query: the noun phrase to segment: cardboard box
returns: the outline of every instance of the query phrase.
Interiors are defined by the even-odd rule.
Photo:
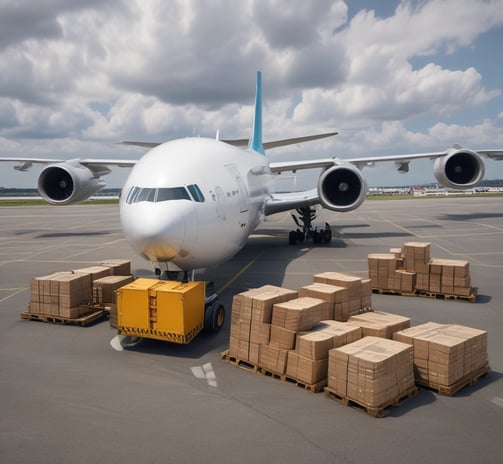
[[[272,345],[261,345],[259,349],[259,363],[260,367],[268,371],[271,371],[278,374],[285,374],[286,370],[288,350],[282,349]]]
[[[288,351],[286,374],[289,377],[298,381],[309,385],[313,385],[327,378],[328,362],[328,358],[320,360],[314,360],[303,357],[293,351]]]
[[[299,289],[299,296],[316,298],[324,301],[319,320],[327,320],[332,319],[344,321],[348,319],[349,315],[349,294],[347,288],[331,284],[317,282],[305,286]]]
[[[296,332],[310,330],[315,323],[319,322],[321,315],[321,310],[323,305],[323,301],[317,298],[305,297],[298,298],[273,305],[271,324],[280,327]]]
[[[116,303],[116,296],[115,291],[124,285],[128,284],[134,280],[133,276],[110,275],[93,281],[93,304],[111,304]]]
[[[290,350],[295,348],[296,342],[297,332],[287,329],[273,325],[270,325],[270,340],[269,344],[277,348],[285,350]]]
[[[352,316],[347,323],[362,328],[362,337],[371,336],[380,337],[389,339],[393,339],[393,333],[410,327],[410,318],[379,311],[373,311]]]
[[[414,386],[413,349],[410,345],[390,340],[373,337],[365,337],[351,344],[330,350],[329,354],[328,381],[329,388],[339,395],[370,407],[384,407],[405,394]]]
[[[112,275],[117,276],[127,276],[131,275],[131,262],[127,260],[117,259],[109,259],[99,263],[99,265],[110,268]]]

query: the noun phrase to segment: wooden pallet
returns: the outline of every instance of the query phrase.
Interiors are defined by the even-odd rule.
[[[21,318],[27,320],[37,321],[55,324],[66,325],[75,325],[86,326],[92,323],[101,319],[105,316],[105,312],[102,308],[85,315],[78,318],[68,318],[60,316],[47,315],[43,314],[34,314],[26,312],[21,313]]]
[[[479,369],[463,377],[453,384],[448,386],[426,381],[419,379],[416,380],[416,384],[429,389],[433,390],[442,395],[447,396],[453,396],[460,390],[466,386],[470,385],[474,385],[481,377],[489,373],[491,370],[488,364]]]
[[[249,372],[256,373],[258,372],[258,366],[255,364],[248,361],[241,360],[238,358],[229,355],[229,350],[226,350],[220,354],[221,359],[230,364],[238,367]]]
[[[295,378],[289,376],[285,374],[282,374],[259,367],[257,372],[263,375],[277,379],[285,383],[290,383],[298,387],[314,393],[322,392],[324,387],[327,385],[327,380],[326,378],[316,383],[312,384],[307,383]]]
[[[421,290],[417,290],[413,292],[406,292],[394,289],[390,289],[372,288],[372,292],[375,293],[387,295],[396,295],[413,297],[422,297],[440,299],[447,300],[454,299],[452,300],[464,301],[474,303],[476,300],[478,292],[478,287],[472,287],[468,296],[462,295],[446,294],[444,293],[432,292]]]
[[[308,384],[297,379],[260,367],[256,364],[234,357],[229,354],[229,349],[220,354],[221,359],[231,364],[249,372],[277,379],[285,383],[290,383],[311,392],[321,392],[327,383],[327,378],[315,384]]]
[[[346,406],[351,407],[369,415],[378,418],[386,417],[389,413],[388,408],[398,406],[407,399],[415,396],[417,392],[417,387],[413,386],[406,392],[402,395],[378,407],[367,405],[359,401],[357,401],[349,397],[344,397],[328,387],[325,387],[324,392],[326,397],[334,400]]]

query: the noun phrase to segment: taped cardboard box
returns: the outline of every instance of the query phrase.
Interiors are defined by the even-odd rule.
[[[297,332],[274,325],[270,325],[270,345],[271,345],[279,349],[288,350],[294,349],[296,344],[296,340]]]
[[[272,311],[272,320],[271,324],[280,327],[296,332],[310,330],[315,323],[319,322],[323,305],[323,301],[317,298],[305,297],[300,297],[281,303],[274,304]]]
[[[309,385],[313,385],[327,378],[328,362],[328,358],[320,360],[314,360],[303,357],[293,351],[288,351],[286,374],[289,377],[298,381]]]
[[[313,327],[313,330],[307,333],[297,335],[296,350],[298,354],[306,358],[318,360],[328,358],[328,351],[332,349],[355,341],[361,338],[361,328],[341,322],[328,320],[320,322]]]
[[[358,277],[350,275],[337,272],[324,272],[313,276],[313,282],[323,283],[340,287],[348,288],[348,300],[355,300],[361,298],[361,289],[362,279]]]
[[[272,345],[261,345],[259,349],[259,366],[267,371],[271,371],[278,374],[285,374],[286,370],[288,350],[282,349]]]
[[[314,282],[299,289],[299,297],[309,297],[323,300],[323,304],[321,313],[320,320],[328,320],[333,319],[343,321],[347,320],[349,316],[349,294],[347,288],[335,285],[318,282]]]
[[[371,336],[392,339],[395,332],[403,330],[410,327],[410,318],[380,311],[374,311],[352,316],[347,323],[362,328],[362,337]]]
[[[89,267],[81,268],[73,270],[72,269],[72,273],[79,274],[91,275],[91,286],[93,281],[113,274],[111,268],[103,266],[91,266]]]
[[[111,304],[116,303],[116,290],[134,280],[133,276],[129,275],[110,275],[93,281],[93,304]]]
[[[127,276],[131,275],[131,262],[127,260],[117,259],[109,259],[102,262],[98,265],[110,268],[112,275],[117,276]]]
[[[376,337],[366,337],[350,344],[329,351],[328,382],[329,388],[341,396],[371,407],[381,407],[399,398],[408,392],[414,385],[413,360],[413,347],[407,344]]]

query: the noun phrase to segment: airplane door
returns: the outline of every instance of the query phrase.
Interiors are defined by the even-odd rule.
[[[229,170],[234,178],[238,188],[239,207],[241,213],[247,212],[249,207],[248,194],[247,188],[245,183],[242,178],[238,170],[234,164],[226,166]]]

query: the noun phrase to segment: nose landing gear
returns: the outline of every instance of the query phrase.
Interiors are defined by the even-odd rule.
[[[307,240],[312,240],[314,244],[330,243],[332,239],[332,233],[330,225],[326,222],[324,229],[313,228],[312,223],[316,216],[316,210],[312,207],[297,208],[298,217],[292,213],[292,218],[298,227],[297,230],[289,232],[289,244],[294,245],[297,243],[303,243]]]

